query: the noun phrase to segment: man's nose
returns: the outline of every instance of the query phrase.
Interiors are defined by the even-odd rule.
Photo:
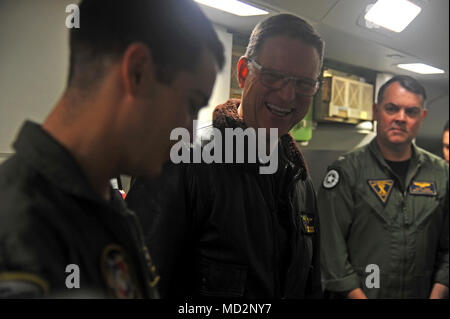
[[[292,80],[288,80],[286,84],[279,90],[279,96],[285,101],[291,101],[295,100],[296,96],[295,82]]]
[[[406,121],[406,117],[407,117],[405,110],[406,109],[401,108],[396,114],[395,120],[397,121],[401,121],[402,122]]]

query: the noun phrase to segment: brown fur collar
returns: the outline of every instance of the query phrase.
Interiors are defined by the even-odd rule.
[[[216,107],[213,113],[213,126],[219,129],[230,128],[238,128],[246,129],[247,127],[243,120],[238,116],[238,108],[240,104],[240,99],[230,99],[226,102]],[[284,135],[280,137],[281,145],[288,160],[298,168],[303,168],[305,172],[305,176],[301,179],[306,179],[308,172],[307,167],[302,154],[290,133]]]

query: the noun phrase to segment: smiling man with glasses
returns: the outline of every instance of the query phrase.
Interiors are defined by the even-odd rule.
[[[172,168],[171,182],[159,184],[138,179],[128,194],[127,202],[150,225],[154,222],[161,227],[149,228],[147,235],[155,262],[161,273],[161,293],[163,297],[183,296],[269,298],[309,298],[321,296],[318,237],[319,229],[314,191],[301,153],[288,131],[306,115],[317,88],[322,63],[324,43],[314,29],[305,21],[293,15],[283,14],[267,18],[259,23],[252,32],[245,56],[241,57],[237,66],[239,84],[243,90],[242,99],[232,99],[214,109],[212,124],[198,130],[198,136],[204,141],[210,141],[212,130],[241,129],[267,129],[276,128],[278,132],[278,169],[274,174],[259,175],[258,163],[212,164],[201,163]],[[151,196],[153,190],[161,190],[165,195]]]
[[[449,165],[436,156],[416,146],[413,142],[427,113],[425,106],[426,95],[425,90],[416,80],[408,76],[396,76],[381,86],[378,95],[378,102],[373,109],[374,118],[377,122],[377,136],[370,144],[342,156],[330,166],[319,194],[318,206],[322,229],[321,238],[321,260],[326,291],[328,296],[360,299],[369,298],[448,298],[449,256],[448,189]]]

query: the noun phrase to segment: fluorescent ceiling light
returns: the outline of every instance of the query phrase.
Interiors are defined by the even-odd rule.
[[[407,0],[378,0],[369,10],[364,17],[368,21],[395,32],[400,32],[404,30],[420,12],[422,9],[418,6]]]
[[[263,15],[268,14],[268,12],[252,6],[248,4],[235,0],[194,0],[201,4],[221,10],[235,15],[242,16],[248,16]]]
[[[439,74],[444,73],[444,71],[440,69],[421,63],[412,63],[408,64],[398,64],[397,66],[400,68],[411,71],[416,73],[425,74]]]

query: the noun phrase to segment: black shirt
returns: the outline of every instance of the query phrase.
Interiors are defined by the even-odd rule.
[[[405,183],[409,166],[410,160],[409,158],[408,160],[404,161],[391,161],[385,160],[386,162],[394,172],[401,180],[403,184]]]
[[[70,297],[77,293],[77,297],[104,297],[145,298],[158,297],[155,286],[157,278],[141,234],[140,225],[134,213],[127,209],[121,197],[111,187],[111,200],[108,202],[98,195],[73,157],[64,147],[37,124],[25,122],[14,145],[17,152],[0,166],[0,248],[0,297],[39,297],[47,295],[51,297]]]

